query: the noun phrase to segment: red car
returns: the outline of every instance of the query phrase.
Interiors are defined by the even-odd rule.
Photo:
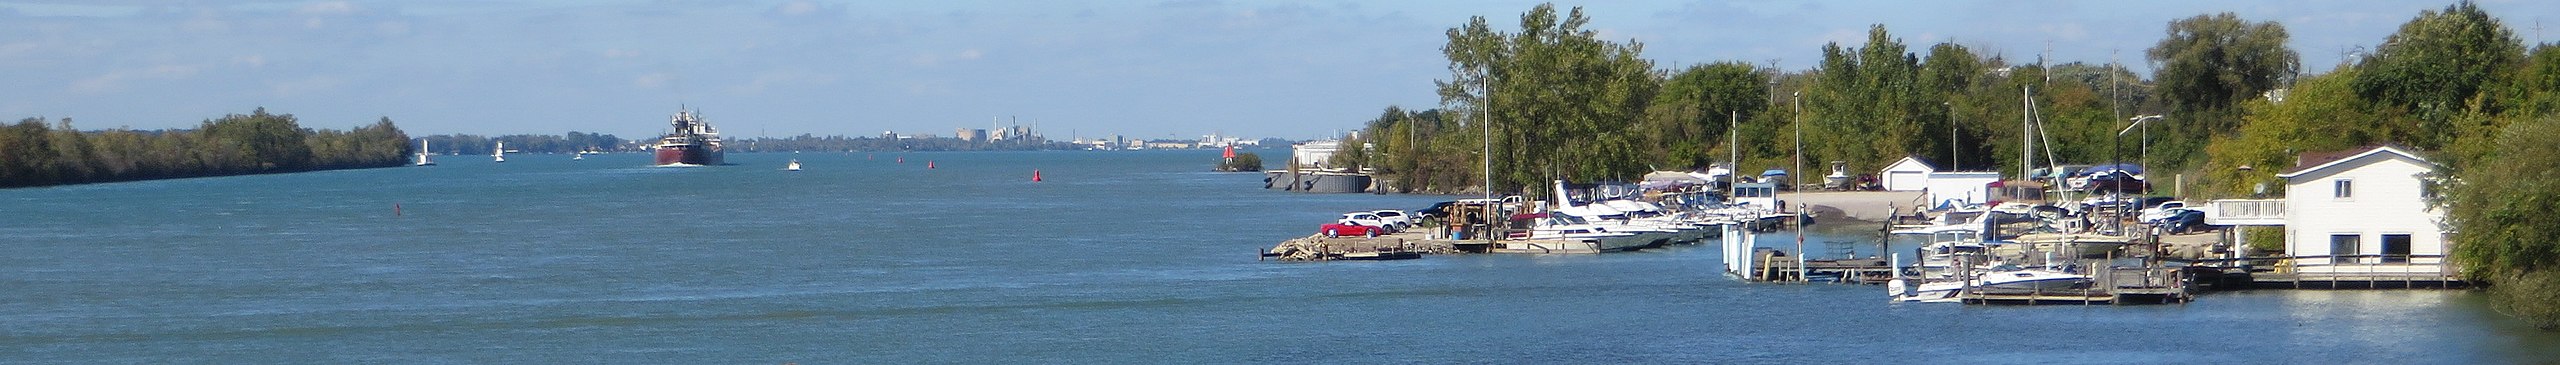
[[[1358,236],[1376,237],[1385,233],[1383,227],[1341,223],[1330,223],[1320,226],[1320,232],[1327,237]]]

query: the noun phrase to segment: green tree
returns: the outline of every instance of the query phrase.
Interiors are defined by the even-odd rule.
[[[2170,22],[2166,36],[2145,54],[2158,65],[2154,77],[2161,96],[2172,110],[2172,116],[2182,118],[2190,131],[2226,130],[2237,122],[2224,116],[2203,112],[2223,110],[2272,89],[2293,75],[2298,68],[2298,55],[2287,46],[2289,35],[2281,24],[2273,22],[2251,22],[2227,12],[2218,14],[2202,15]]]
[[[2472,98],[2492,82],[2492,75],[2512,69],[2524,55],[2520,42],[2506,26],[2468,0],[2448,6],[2441,11],[2422,11],[2419,16],[2406,23],[2365,61],[2365,70],[2355,82],[2359,94],[2379,105],[2405,112],[2421,122],[2413,128],[2402,129],[2394,138],[2420,148],[2432,149],[2443,147],[2459,134],[2488,135],[2496,126],[2455,126],[2450,123],[2459,114],[2471,110]]]
[[[2560,117],[2546,116],[2520,121],[2509,126],[2493,141],[2474,141],[2470,143],[2493,143],[2492,153],[2462,169],[2447,185],[2448,224],[2456,231],[2452,254],[2471,280],[2488,280],[2496,308],[2545,330],[2560,329],[2560,216],[2550,213],[2560,209],[2560,169],[2550,168],[2560,165]]]
[[[2260,185],[2265,187],[2267,196],[2281,196],[2285,184],[2273,174],[2289,166],[2303,152],[2332,151],[2385,142],[2390,138],[2381,119],[2366,110],[2370,108],[2356,96],[2353,83],[2359,75],[2354,69],[2343,69],[2333,73],[2303,78],[2283,101],[2254,99],[2243,104],[2242,109],[2247,111],[2246,122],[2232,138],[2217,138],[2208,149],[2210,160],[2204,166],[2203,192],[2211,196],[2241,196],[2258,195]],[[2243,166],[2251,167],[2248,171],[2239,170]]]
[[[1695,168],[1728,158],[1722,148],[1735,118],[1754,118],[1768,107],[1764,86],[1769,80],[1757,67],[1743,62],[1727,61],[1688,67],[1666,79],[1646,112],[1642,129],[1650,160],[1659,163],[1661,168]]]
[[[1584,29],[1589,20],[1578,7],[1560,15],[1552,4],[1543,4],[1520,16],[1520,31],[1506,34],[1491,30],[1480,17],[1448,32],[1451,41],[1442,49],[1451,62],[1453,79],[1439,82],[1443,103],[1478,119],[1494,133],[1491,158],[1494,190],[1534,193],[1549,178],[1583,181],[1629,178],[1642,169],[1632,146],[1638,138],[1628,131],[1649,104],[1660,83],[1661,73],[1640,55],[1642,46],[1633,42],[1621,43],[1599,40],[1595,31]]]

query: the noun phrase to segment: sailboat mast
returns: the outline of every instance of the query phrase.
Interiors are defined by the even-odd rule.
[[[2022,86],[2021,98],[2022,102],[2022,124],[2021,132],[2022,146],[2020,163],[2021,167],[2021,180],[2032,180],[2032,160],[2034,144],[2034,133],[2032,129],[2032,102],[2030,94],[2031,86]]]

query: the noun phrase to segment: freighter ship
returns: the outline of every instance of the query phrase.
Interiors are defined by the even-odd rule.
[[[661,138],[655,148],[655,166],[703,166],[724,164],[724,148],[715,128],[701,121],[697,113],[689,110],[680,110],[672,119],[673,130]]]

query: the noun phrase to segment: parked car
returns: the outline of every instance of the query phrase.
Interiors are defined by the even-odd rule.
[[[1412,217],[1403,211],[1390,209],[1370,212],[1377,216],[1390,228],[1399,231],[1407,229],[1415,225]]]
[[[2180,209],[2171,215],[2163,218],[2157,222],[2164,233],[2182,233],[2204,227],[2204,214],[2200,211],[2189,209]]]
[[[1457,201],[1444,201],[1435,203],[1428,207],[1414,211],[1415,218],[1419,219],[1438,218],[1446,218],[1449,213],[1449,208],[1457,204]]]
[[[2185,201],[2168,201],[2151,208],[2144,209],[2138,217],[2141,222],[2150,223],[2173,217],[2180,211],[2189,211],[2193,209],[2187,209]]]
[[[1335,223],[1354,224],[1365,226],[1376,227],[1387,230],[1392,233],[1395,227],[1390,224],[1383,218],[1372,212],[1352,212],[1344,213]]]
[[[1385,227],[1363,225],[1352,223],[1339,223],[1331,223],[1320,226],[1320,233],[1327,237],[1357,236],[1376,237],[1385,233]]]

